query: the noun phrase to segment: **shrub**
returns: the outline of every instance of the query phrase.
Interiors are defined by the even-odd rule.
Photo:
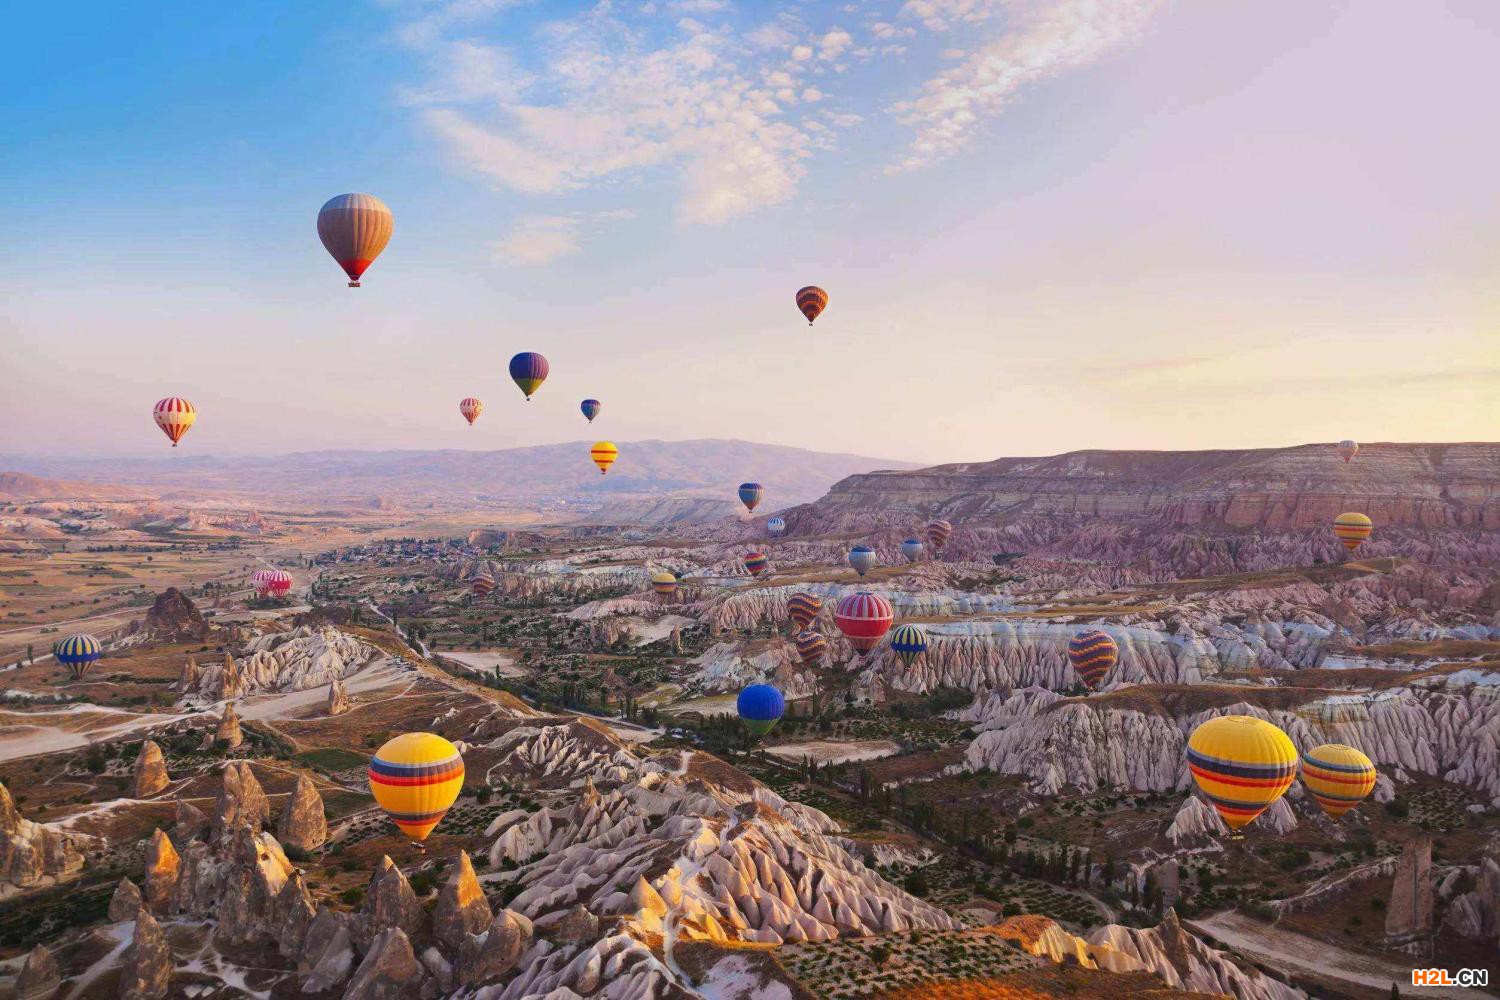
[[[345,904],[351,907],[359,907],[363,901],[364,895],[364,889],[359,887],[352,887],[343,891],[340,895],[340,900]]]

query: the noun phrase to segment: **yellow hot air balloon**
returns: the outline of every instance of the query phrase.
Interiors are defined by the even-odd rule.
[[[606,474],[618,455],[618,449],[611,441],[598,441],[591,447],[591,457],[600,470],[601,475]]]
[[[1228,715],[1206,721],[1195,729],[1188,742],[1187,761],[1196,784],[1231,829],[1238,830],[1252,821],[1284,794],[1297,774],[1298,754],[1290,738],[1274,724],[1249,716]]]
[[[678,579],[673,573],[664,571],[655,573],[650,577],[650,583],[654,592],[661,597],[668,598],[674,594],[678,587]]]
[[[1336,820],[1364,800],[1374,789],[1376,782],[1376,770],[1370,758],[1356,748],[1341,744],[1324,744],[1302,754],[1301,777],[1304,786],[1327,815]]]
[[[1346,512],[1338,516],[1333,523],[1333,532],[1350,553],[1371,535],[1373,528],[1373,522],[1366,514],[1355,512]]]
[[[416,842],[424,841],[455,801],[463,785],[464,765],[458,749],[446,739],[435,734],[414,732],[401,735],[385,743],[372,759],[368,772],[369,787],[376,801],[387,813],[403,833]]]

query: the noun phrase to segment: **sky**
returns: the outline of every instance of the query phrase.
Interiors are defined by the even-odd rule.
[[[1091,448],[1261,447],[1336,440],[1497,440],[1500,406],[1500,140],[1491,105],[1500,88],[1500,5],[1488,0],[678,0],[393,0],[190,5],[157,3],[26,4],[9,14],[0,57],[0,318],[0,453],[145,457],[169,447],[149,414],[158,397],[186,396],[201,414],[180,447],[201,454],[266,454],[325,448],[494,448],[590,439],[731,437],[913,461],[972,461]],[[376,193],[395,213],[394,239],[354,291],[315,236],[317,208],[345,190]],[[523,349],[545,353],[553,374],[530,404],[507,379],[507,359]],[[828,289],[828,311],[809,329],[792,301],[806,283]],[[488,405],[473,429],[457,413],[469,394]],[[576,409],[586,395],[604,402],[592,428]]]

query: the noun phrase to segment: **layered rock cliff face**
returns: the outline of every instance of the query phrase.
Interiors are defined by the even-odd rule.
[[[1182,575],[1266,568],[1344,558],[1327,524],[1342,511],[1359,510],[1373,517],[1376,536],[1360,550],[1360,557],[1409,554],[1438,565],[1472,564],[1477,547],[1486,561],[1500,560],[1500,540],[1480,533],[1500,528],[1500,444],[1367,444],[1352,464],[1340,461],[1329,445],[1238,451],[1168,452],[1084,451],[1049,457],[942,466],[913,472],[876,472],[842,479],[819,501],[784,512],[790,537],[853,531],[916,532],[929,518],[944,517],[956,526],[943,557],[988,559],[996,553],[1025,553],[1167,569]]]
[[[67,830],[55,825],[27,820],[20,813],[8,789],[0,783],[0,896],[8,889],[25,888],[71,879],[81,871],[87,851],[96,844],[93,838]]]
[[[191,684],[190,693],[207,700],[231,699],[253,693],[275,691],[295,691],[327,685],[347,677],[384,655],[378,648],[332,626],[302,626],[286,632],[271,632],[252,639],[239,659],[227,658],[225,663],[198,668],[192,678],[185,672],[178,684]]]

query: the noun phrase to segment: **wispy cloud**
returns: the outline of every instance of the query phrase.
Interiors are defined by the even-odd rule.
[[[521,266],[544,265],[578,253],[585,239],[609,222],[634,217],[628,209],[588,213],[578,212],[556,215],[530,215],[521,217],[505,237],[491,244],[491,252],[498,262]]]
[[[969,143],[983,121],[999,113],[1028,85],[1087,64],[1138,35],[1159,5],[1159,0],[1009,0],[1005,3],[976,0],[910,0],[903,11],[939,31],[958,23],[988,21],[1002,6],[1008,14],[1005,32],[974,49],[956,65],[925,82],[921,96],[896,104],[892,109],[899,121],[918,130],[906,154],[888,172],[916,169],[950,156]]]

